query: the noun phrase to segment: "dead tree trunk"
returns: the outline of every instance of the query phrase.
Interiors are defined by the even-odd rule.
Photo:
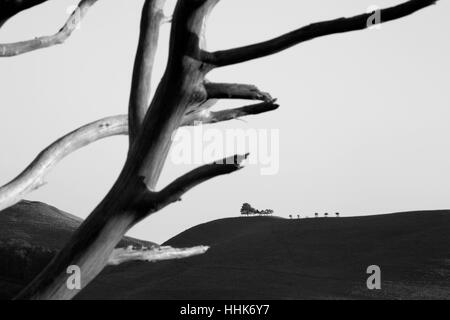
[[[170,55],[167,70],[153,100],[136,141],[130,147],[130,152],[123,171],[111,191],[83,224],[69,243],[41,274],[19,295],[18,299],[70,299],[78,292],[69,290],[66,285],[67,275],[67,266],[76,265],[82,270],[82,282],[85,286],[104,268],[113,249],[127,231],[134,225],[149,215],[174,201],[178,201],[183,193],[197,184],[215,176],[232,172],[240,168],[239,162],[226,165],[213,164],[188,174],[159,192],[154,191],[170,148],[172,133],[179,128],[187,111],[194,109],[207,100],[207,93],[203,86],[204,76],[212,69],[197,58],[200,53],[199,38],[205,17],[218,1],[200,1],[180,1],[174,14],[174,23],[170,45]]]
[[[165,73],[150,104],[150,80],[160,23],[164,20],[160,12],[165,0],[147,0],[143,12],[140,41],[136,58],[129,110],[130,149],[126,163],[120,175],[111,190],[83,224],[69,242],[38,277],[19,294],[17,299],[69,299],[75,296],[79,291],[67,289],[66,281],[68,277],[66,271],[69,266],[78,266],[82,273],[82,288],[98,275],[106,265],[115,246],[130,228],[151,214],[180,199],[183,194],[195,186],[212,178],[239,170],[246,155],[232,157],[197,169],[183,176],[159,191],[155,189],[170,150],[172,134],[182,125],[188,125],[197,119],[210,123],[228,120],[247,115],[273,110],[278,107],[269,94],[260,91],[252,85],[211,83],[206,80],[207,74],[215,68],[243,62],[273,54],[305,41],[326,35],[364,29],[368,27],[372,14],[367,14],[312,24],[269,41],[245,47],[216,52],[207,52],[201,45],[206,19],[219,0],[179,0],[173,15],[168,62]],[[380,11],[381,23],[401,18],[433,4],[437,0],[410,0],[396,6]],[[230,99],[261,100],[261,104],[204,115],[201,111],[210,107],[216,99]],[[33,41],[31,48],[22,43],[23,51],[7,51],[12,45],[3,45],[3,52],[25,53],[27,48],[40,49]],[[80,6],[92,4],[96,1],[82,0]]]

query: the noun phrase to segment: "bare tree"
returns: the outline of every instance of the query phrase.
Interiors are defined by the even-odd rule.
[[[67,267],[75,265],[81,269],[83,288],[97,276],[107,264],[115,246],[130,228],[152,214],[181,198],[190,189],[210,179],[237,171],[247,155],[236,156],[201,167],[181,177],[159,191],[155,189],[172,143],[171,135],[181,126],[195,122],[214,123],[266,112],[279,108],[271,96],[252,85],[207,82],[206,76],[214,69],[261,58],[281,51],[303,42],[327,35],[365,29],[371,24],[373,13],[311,24],[271,40],[243,47],[214,52],[206,51],[201,44],[204,36],[206,19],[219,0],[178,0],[172,19],[172,27],[167,68],[151,101],[150,82],[161,23],[168,21],[163,14],[164,0],[146,0],[142,14],[140,37],[135,61],[128,116],[108,118],[79,129],[53,144],[40,155],[21,176],[0,190],[0,201],[4,208],[18,201],[27,193],[40,186],[48,169],[69,153],[99,139],[112,135],[129,133],[130,145],[127,160],[119,177],[109,192],[62,250],[40,274],[18,295],[17,299],[71,299],[80,291],[67,289]],[[81,0],[78,7],[60,31],[53,35],[9,44],[0,44],[0,56],[9,57],[60,44],[70,36],[79,21],[97,0]],[[412,0],[379,11],[380,23],[402,18],[435,3],[438,0]],[[16,14],[47,1],[45,0],[0,0],[0,26]],[[260,102],[254,105],[212,113],[204,113],[219,99],[245,99]]]

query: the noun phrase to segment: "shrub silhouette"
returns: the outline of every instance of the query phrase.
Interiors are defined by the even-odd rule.
[[[274,210],[270,209],[266,209],[261,211],[254,208],[248,203],[244,203],[242,206],[241,211],[241,215],[249,216],[250,215],[260,215],[267,216],[272,215],[274,214]]]

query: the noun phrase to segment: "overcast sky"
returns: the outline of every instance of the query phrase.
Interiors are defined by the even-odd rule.
[[[192,226],[215,219],[238,216],[242,202],[248,202],[258,209],[271,208],[279,215],[299,214],[313,216],[315,212],[341,212],[342,216],[377,214],[424,209],[450,208],[450,96],[448,87],[450,82],[449,1],[440,1],[437,5],[403,19],[386,24],[380,29],[326,37],[308,42],[275,56],[215,71],[208,77],[214,81],[252,83],[278,98],[282,108],[274,112],[216,126],[223,131],[238,128],[279,132],[279,172],[274,175],[261,175],[261,166],[253,165],[231,176],[222,177],[197,188],[185,196],[183,202],[173,205],[139,224],[130,234],[140,238],[161,242]],[[81,28],[64,45],[13,58],[0,59],[0,153],[0,183],[5,183],[21,172],[40,151],[55,139],[84,124],[107,116],[126,113],[141,10],[143,0],[100,0],[82,23]],[[372,5],[389,6],[402,1],[370,0],[319,0],[309,1],[287,0],[222,0],[211,17],[207,34],[209,50],[222,49],[264,40],[312,22],[363,13]],[[45,187],[30,195],[29,199],[45,202],[81,217],[86,217],[112,186],[123,164],[127,150],[127,137],[116,137],[98,142],[68,157],[50,174]],[[18,16],[0,31],[0,42],[16,41],[55,32],[67,18],[67,9],[77,1],[71,0],[54,1]],[[170,158],[161,181],[161,186],[193,167],[176,164]],[[164,25],[155,83],[163,72],[169,25]],[[233,107],[245,104],[238,101],[227,101],[223,106]]]

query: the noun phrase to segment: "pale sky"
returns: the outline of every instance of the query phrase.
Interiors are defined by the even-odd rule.
[[[237,128],[279,131],[280,169],[277,175],[263,176],[259,167],[253,165],[235,174],[206,183],[187,194],[181,203],[175,204],[142,222],[129,233],[133,236],[161,243],[191,226],[217,219],[238,216],[242,202],[248,202],[258,209],[271,208],[279,215],[299,214],[313,216],[315,212],[341,212],[342,216],[377,214],[424,209],[450,208],[450,124],[450,84],[449,1],[439,1],[437,5],[400,20],[383,25],[381,29],[330,36],[305,43],[275,56],[215,71],[208,77],[214,81],[252,83],[278,98],[281,107],[278,111],[215,126],[221,130]],[[61,136],[82,125],[107,116],[126,113],[141,10],[143,0],[100,0],[90,12],[78,31],[63,45],[12,58],[0,59],[0,86],[3,90],[0,102],[0,183],[5,183],[21,172],[42,149]],[[374,4],[383,7],[402,2],[382,0],[321,0],[309,1],[287,0],[222,0],[211,17],[207,36],[209,50],[224,49],[267,39],[312,22],[362,13]],[[127,150],[127,137],[116,137],[98,142],[66,158],[47,178],[48,184],[27,198],[44,202],[81,217],[85,218],[112,186],[123,164]],[[0,42],[17,41],[57,31],[68,16],[67,8],[75,4],[75,0],[58,0],[21,14],[0,30]],[[169,160],[161,182],[161,186],[195,166],[180,166]],[[163,71],[169,25],[164,25],[155,84]],[[249,102],[228,101],[221,106],[240,106]]]

